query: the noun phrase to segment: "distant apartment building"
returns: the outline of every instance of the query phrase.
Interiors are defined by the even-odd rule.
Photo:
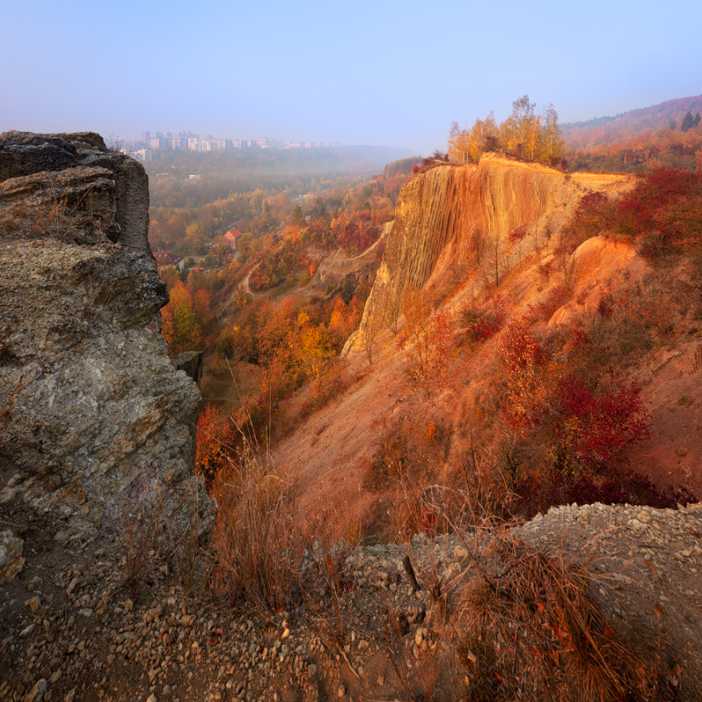
[[[192,152],[207,153],[212,152],[225,151],[227,148],[228,140],[220,138],[210,137],[191,136],[187,140],[187,149]]]
[[[173,151],[180,151],[188,149],[188,135],[181,133],[176,135],[171,135],[169,140],[170,142],[170,146]]]
[[[154,151],[167,151],[172,149],[172,135],[168,134],[157,133],[154,135],[149,135],[149,138],[145,140],[146,142],[146,146]]]

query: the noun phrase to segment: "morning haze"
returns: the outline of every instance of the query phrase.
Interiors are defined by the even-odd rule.
[[[494,109],[502,117],[515,96],[527,93],[542,107],[553,101],[565,123],[701,92],[696,67],[702,66],[702,48],[697,37],[701,14],[698,3],[612,2],[565,3],[385,2],[359,2],[352,5],[326,2],[143,2],[97,3],[82,0],[66,4],[50,2],[5,3],[0,38],[7,64],[0,77],[0,129],[24,128],[39,131],[94,129],[108,135],[137,136],[145,130],[188,131],[226,136],[255,137],[395,146],[423,152],[442,146],[450,121],[468,122]]]

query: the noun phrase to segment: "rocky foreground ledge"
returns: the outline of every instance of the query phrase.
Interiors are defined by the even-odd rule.
[[[145,510],[159,509],[169,522],[188,521],[187,507],[193,495],[206,502],[192,475],[194,422],[200,398],[196,385],[185,374],[174,369],[159,331],[159,309],[168,300],[148,245],[148,181],[142,165],[129,157],[108,150],[99,134],[88,133],[47,135],[12,132],[0,134],[0,484],[0,506],[11,513],[0,525],[7,553],[17,554],[19,535],[12,530],[31,511],[60,518],[54,538],[63,542],[92,533],[116,533]]]
[[[199,588],[188,590],[163,566],[148,571],[147,582],[135,592],[124,585],[124,560],[116,562],[108,551],[93,544],[69,545],[70,559],[61,561],[48,550],[31,559],[21,576],[0,590],[0,617],[4,623],[0,645],[0,699],[16,701],[37,700],[203,701],[342,700],[470,700],[470,650],[458,660],[448,640],[463,624],[453,616],[453,601],[481,570],[472,557],[471,539],[416,537],[411,544],[358,547],[337,551],[336,592],[321,587],[319,599],[292,606],[288,611],[267,615],[216,597]],[[513,535],[544,553],[588,565],[596,577],[594,596],[614,628],[648,665],[661,664],[666,672],[663,688],[650,700],[702,700],[702,507],[673,510],[620,506],[559,507],[513,531]],[[436,596],[439,581],[447,598]],[[408,573],[406,558],[412,563],[414,576]]]

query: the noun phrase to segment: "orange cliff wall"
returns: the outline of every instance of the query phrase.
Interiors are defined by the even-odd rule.
[[[528,251],[548,245],[550,239],[567,221],[583,195],[592,191],[604,191],[614,194],[632,186],[633,180],[630,176],[578,173],[568,174],[537,164],[514,161],[487,153],[478,165],[438,166],[415,177],[401,191],[394,219],[386,238],[385,254],[366,305],[359,329],[347,342],[345,352],[363,349],[368,335],[393,325],[401,314],[403,299],[408,288],[423,288],[438,293],[453,282],[464,282],[467,277],[481,274],[487,279],[494,278],[496,249],[500,278],[511,270]],[[528,233],[522,242],[510,243],[509,234],[522,225]],[[482,254],[477,256],[476,237],[482,238]]]

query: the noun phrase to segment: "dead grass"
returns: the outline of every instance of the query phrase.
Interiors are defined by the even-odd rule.
[[[218,506],[213,542],[216,564],[214,574],[214,584],[216,591],[231,598],[233,602],[242,602],[263,610],[274,611],[286,608],[299,594],[299,576],[306,545],[303,530],[296,521],[295,502],[288,485],[266,459],[255,452],[250,441],[244,440],[238,454],[216,478],[212,492]]]
[[[545,555],[511,536],[499,536],[483,549],[471,549],[470,579],[455,592],[456,600],[451,623],[457,654],[467,668],[467,699],[475,702],[509,700],[610,701],[671,699],[664,685],[659,661],[643,661],[620,639],[591,595],[594,580],[583,566],[567,564],[560,556]]]
[[[504,523],[510,519],[517,497],[512,488],[513,479],[506,470],[484,450],[471,441],[470,447],[457,463],[449,462],[451,429],[437,420],[428,419],[420,425],[409,413],[388,428],[366,470],[364,488],[380,495],[377,513],[367,528],[365,536],[372,539],[405,541],[418,533],[434,535],[454,532],[471,526]]]
[[[179,507],[187,516],[186,522],[177,523],[167,515],[165,496],[161,491],[149,500],[145,500],[138,510],[125,515],[119,541],[122,555],[123,585],[135,600],[155,582],[172,574],[186,593],[200,592],[205,586],[211,569],[211,560],[202,539],[203,535],[197,492],[197,486],[193,485],[193,494],[182,496],[186,503]]]
[[[459,540],[466,555],[460,572],[439,567],[435,573],[421,572],[419,586],[431,592],[430,606],[420,624],[421,637],[416,626],[408,625],[404,614],[389,607],[381,640],[403,700],[489,702],[664,702],[676,699],[662,655],[644,659],[636,652],[645,648],[642,641],[623,640],[592,595],[599,583],[584,565],[568,563],[560,553],[543,553],[510,535],[507,530],[465,530]]]

